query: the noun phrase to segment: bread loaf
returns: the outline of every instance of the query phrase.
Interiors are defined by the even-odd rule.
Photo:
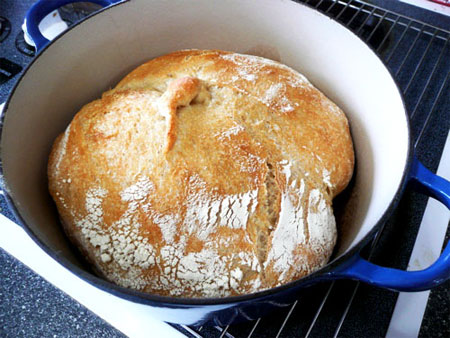
[[[277,286],[305,276],[326,264],[336,242],[336,227],[332,207],[332,199],[346,187],[352,175],[354,162],[353,148],[347,120],[343,112],[300,74],[282,64],[259,57],[219,51],[184,50],[153,59],[134,70],[115,87],[81,109],[64,132],[55,141],[48,164],[49,190],[57,206],[66,234],[101,276],[121,286],[159,295],[186,297],[221,297],[249,293]]]

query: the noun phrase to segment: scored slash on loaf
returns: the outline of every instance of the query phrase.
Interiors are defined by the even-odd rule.
[[[140,66],[129,74],[114,88],[81,109],[64,132],[55,141],[48,164],[49,190],[56,204],[66,234],[101,276],[121,286],[159,295],[185,297],[224,297],[259,291],[296,280],[324,266],[332,255],[337,233],[332,207],[332,199],[346,187],[353,173],[354,155],[347,119],[342,111],[298,73],[282,64],[259,57],[219,51],[184,50],[156,58]]]

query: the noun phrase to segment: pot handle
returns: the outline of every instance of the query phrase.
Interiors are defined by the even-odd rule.
[[[379,266],[364,259],[358,254],[351,258],[349,261],[336,271],[332,273],[332,278],[348,278],[362,281],[373,285],[398,291],[421,291],[430,289],[440,284],[450,277],[450,241],[440,256],[433,264],[424,270],[416,271],[404,271],[392,268]],[[442,202],[446,207],[450,209],[450,182],[434,174],[426,168],[414,157],[409,179],[415,189]]]
[[[28,11],[25,17],[25,22],[28,36],[32,39],[38,52],[50,41],[42,35],[39,29],[39,24],[43,18],[49,14],[53,11],[69,3],[84,2],[83,0],[38,0]],[[89,2],[97,4],[101,6],[106,7],[124,0],[86,0]]]

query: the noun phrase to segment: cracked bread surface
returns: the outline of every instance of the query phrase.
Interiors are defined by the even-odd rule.
[[[343,112],[300,74],[282,64],[259,57],[214,50],[184,50],[156,58],[136,68],[115,87],[81,109],[64,132],[55,140],[48,164],[49,190],[57,206],[65,232],[101,276],[121,286],[159,295],[185,297],[224,297],[260,291],[298,279],[324,266],[331,256],[336,240],[336,227],[332,207],[332,199],[346,187],[352,175],[354,163],[353,147],[347,120]]]

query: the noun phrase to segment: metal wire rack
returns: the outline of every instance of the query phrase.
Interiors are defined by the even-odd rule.
[[[448,125],[439,124],[439,115],[448,114],[445,107],[450,107],[450,90],[449,85],[450,64],[449,31],[359,0],[296,0],[305,3],[334,18],[352,30],[373,48],[393,74],[402,92],[411,123],[415,149],[424,148],[430,134],[447,137]],[[298,299],[290,306],[267,318],[261,318],[256,321],[228,326],[200,327],[176,326],[179,330],[192,337],[261,337],[360,336],[384,336],[395,304],[397,293],[377,289],[352,281],[336,281],[330,283],[318,285],[299,295]],[[406,222],[414,222],[414,217],[421,217],[420,206],[412,211],[393,216],[380,231],[365,252],[366,257],[377,260],[377,250],[382,248],[391,227],[401,218]],[[414,238],[417,226],[407,230],[403,227],[402,232],[407,232],[406,236]],[[407,261],[403,258],[396,262],[387,262],[405,268]],[[406,248],[407,258],[412,246],[409,242],[410,249]],[[379,321],[384,321],[384,326],[379,328]],[[438,153],[442,149],[432,149]],[[373,324],[368,318],[374,318]]]

